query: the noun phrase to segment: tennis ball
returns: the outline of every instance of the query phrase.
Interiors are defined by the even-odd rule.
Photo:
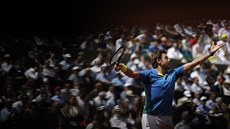
[[[222,39],[220,40],[226,40],[228,38],[226,34],[222,34],[220,38]]]

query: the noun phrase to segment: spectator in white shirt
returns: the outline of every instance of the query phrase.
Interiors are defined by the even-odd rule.
[[[13,102],[12,98],[6,98],[6,100],[5,107],[1,110],[0,111],[0,123],[8,122],[6,121],[8,120],[14,116],[15,112],[14,113],[15,109],[12,108],[12,104]]]
[[[122,129],[127,129],[127,124],[126,120],[122,115],[122,109],[117,105],[116,105],[113,110],[113,114],[109,121],[112,128],[113,127],[114,127]]]
[[[205,45],[202,41],[203,37],[202,33],[201,36],[200,34],[197,40],[197,43],[196,44],[192,46],[192,54],[193,58],[196,58],[203,54],[203,53],[205,47]]]
[[[200,86],[198,82],[198,78],[197,77],[193,79],[193,84],[191,86],[191,90],[193,93],[198,92],[202,93],[203,91],[201,90],[203,90],[201,86]]]
[[[70,67],[70,61],[71,55],[70,54],[66,54],[63,56],[64,58],[59,64],[61,65],[61,69],[64,70],[68,70]]]
[[[37,80],[39,75],[38,70],[38,68],[36,67],[30,67],[30,68],[26,70],[24,74],[27,79],[32,79]]]
[[[226,79],[223,84],[223,95],[226,96],[230,96],[230,80],[228,80]]]
[[[179,50],[178,47],[178,43],[174,42],[171,48],[168,49],[168,53],[167,54],[168,58],[173,59],[179,60],[183,59],[184,56],[183,55]]]
[[[2,74],[4,75],[8,73],[9,73],[9,72],[12,67],[12,63],[11,56],[9,54],[5,54],[4,56],[4,60],[2,64],[1,65]]]
[[[125,35],[123,34],[121,34],[119,39],[116,40],[115,45],[115,50],[116,50],[122,46],[125,45],[126,41],[125,40]]]

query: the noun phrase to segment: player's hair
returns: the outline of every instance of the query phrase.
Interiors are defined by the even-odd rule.
[[[157,61],[158,58],[159,60],[164,52],[166,55],[167,51],[163,49],[164,50],[159,49],[155,51],[151,54],[151,61],[153,68],[156,68],[158,66]]]

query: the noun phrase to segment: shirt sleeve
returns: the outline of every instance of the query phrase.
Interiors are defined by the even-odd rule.
[[[145,71],[140,71],[139,74],[139,80],[144,81],[146,81],[148,79],[150,72],[150,70],[143,70]]]
[[[180,67],[174,69],[175,71],[176,77],[178,78],[184,76],[184,66],[180,66]]]

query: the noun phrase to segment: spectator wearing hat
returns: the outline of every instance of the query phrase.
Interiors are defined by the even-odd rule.
[[[81,70],[79,66],[74,66],[71,71],[73,72],[68,76],[68,80],[72,82],[73,83],[82,83],[82,79],[79,75],[79,73]]]
[[[199,104],[197,108],[196,109],[196,110],[200,110],[203,114],[207,116],[210,109],[204,104],[208,101],[206,100],[208,100],[206,96],[202,96],[200,99],[200,106]]]
[[[183,97],[178,99],[177,102],[177,106],[181,106],[183,103],[184,101],[185,103],[185,99],[188,100],[186,99],[191,99],[192,97],[191,91],[187,90],[183,92]]]
[[[193,118],[191,123],[192,129],[206,129],[210,128],[210,125],[211,123],[206,114],[205,116],[204,114],[201,110],[197,109],[196,108],[195,114],[195,118]]]
[[[122,115],[122,109],[117,105],[116,105],[113,110],[113,114],[109,121],[111,127],[114,127],[122,129],[128,129],[127,127],[127,123],[126,120]]]
[[[132,67],[134,64],[135,66],[134,61],[134,60],[138,58],[138,57],[137,53],[132,53],[130,57],[130,58],[127,63],[127,67]]]
[[[135,64],[131,66],[130,69],[132,69],[134,71],[140,71],[142,69],[139,67],[140,61],[137,57],[136,60],[135,58],[133,63]]]
[[[182,97],[181,100],[180,98],[176,106],[176,107],[173,108],[173,121],[175,124],[181,121],[181,115],[182,115],[184,111],[188,111],[190,116],[192,116],[196,108],[194,103],[192,102],[191,98],[186,97]],[[186,95],[189,96],[190,96],[190,95]],[[189,92],[187,93],[189,94]]]
[[[108,85],[112,82],[111,81],[108,76],[108,65],[105,63],[101,65],[101,72],[99,72],[96,76],[96,80],[99,81],[104,84]]]
[[[120,99],[122,100],[126,99],[127,93],[126,95],[126,91],[131,90],[133,85],[134,85],[134,80],[132,78],[128,78],[130,79],[127,79],[124,85],[124,88],[122,92],[120,92]]]
[[[125,94],[126,92],[126,99],[124,99],[124,101],[129,100],[127,101],[128,107],[129,110],[133,108],[133,105],[135,94],[134,94],[132,89],[128,89],[130,90],[126,90]]]
[[[204,84],[207,83],[206,80],[203,66],[201,65],[197,65],[193,70],[190,75],[190,76],[192,79],[197,78],[198,80],[198,84],[202,87],[204,87]]]
[[[225,115],[222,113],[218,113],[214,110],[210,110],[208,114],[208,119],[210,120],[211,126],[210,124],[211,129],[218,129],[216,128],[221,129],[228,129],[227,124],[228,126],[228,123],[224,118],[223,116]]]
[[[61,66],[61,70],[66,71],[70,68],[71,64],[70,59],[72,57],[71,54],[68,53],[63,55],[63,60],[60,61],[59,64]]]
[[[223,96],[230,96],[230,80],[225,80],[223,84]]]

